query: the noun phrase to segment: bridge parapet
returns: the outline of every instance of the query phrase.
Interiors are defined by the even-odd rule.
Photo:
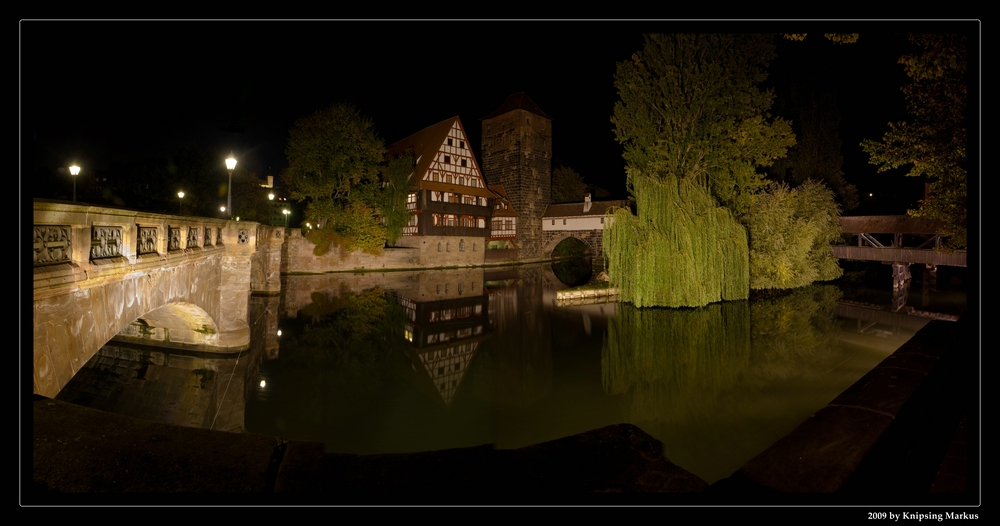
[[[174,340],[197,344],[199,349],[217,352],[242,351],[249,343],[248,315],[252,258],[257,249],[258,223],[189,216],[174,216],[103,207],[36,200],[34,204],[33,246],[34,354],[35,392],[54,397],[66,383],[105,343],[138,321],[166,329],[158,334],[173,334]]]

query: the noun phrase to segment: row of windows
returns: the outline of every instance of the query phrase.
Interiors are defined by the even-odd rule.
[[[447,192],[431,191],[430,196],[432,202],[436,202],[459,203],[471,205],[488,206],[488,201],[486,197],[470,195],[468,194],[459,194],[451,192]]]
[[[475,329],[471,328],[464,329],[453,332],[445,332],[427,335],[427,343],[430,344],[441,342],[447,342],[453,339],[467,338],[473,335],[481,335],[483,331],[483,326],[477,326]],[[462,353],[468,349],[461,348],[465,345],[455,349],[458,353]]]
[[[460,216],[453,214],[436,214],[431,214],[433,226],[442,226],[453,227],[457,226],[473,228],[486,228],[485,217],[474,218],[466,215]],[[416,223],[411,219],[414,224]],[[413,217],[418,217],[414,215]]]
[[[452,320],[452,319],[467,318],[473,315],[482,315],[482,305],[478,304],[474,306],[470,306],[432,311],[429,314],[429,321],[432,322]],[[471,283],[472,290],[475,291],[475,284]],[[463,286],[463,283],[458,284]]]
[[[478,188],[482,188],[483,186],[479,179],[471,175],[455,175],[448,173],[442,173],[435,171],[426,179],[435,182],[442,182],[450,184],[457,184],[463,186],[470,186]]]
[[[566,225],[567,224],[567,220],[566,219],[562,219],[562,225]],[[554,219],[550,221],[553,226],[556,225],[556,220]],[[604,222],[604,217],[601,217],[600,219],[600,223],[603,224]]]
[[[439,241],[437,247],[438,252],[451,252],[451,241],[447,241],[443,243]],[[458,251],[463,253],[466,249],[466,244],[464,238],[458,242]],[[473,252],[477,252],[478,247],[476,242],[473,242],[471,249]],[[462,292],[462,286],[463,285],[459,284],[459,294],[463,293]],[[446,292],[447,290],[447,284],[446,286]]]

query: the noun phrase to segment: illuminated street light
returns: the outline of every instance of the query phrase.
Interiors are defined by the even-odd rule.
[[[76,202],[76,177],[80,172],[80,167],[74,164],[68,168],[73,179],[73,202]]]
[[[287,229],[288,221],[288,216],[290,213],[291,212],[287,209],[283,209],[282,212],[284,214],[285,218],[285,225],[284,225]]]
[[[232,174],[238,161],[234,158],[232,150],[230,155],[225,161],[229,176],[229,180],[227,202],[227,207],[229,211],[230,219],[232,216],[231,192],[232,180]]]
[[[220,212],[222,212],[224,214],[226,211],[226,206],[220,206]]]
[[[183,191],[178,191],[177,195],[179,199],[179,214],[183,215],[182,214],[182,209],[183,211],[182,204],[182,200],[185,194]]]

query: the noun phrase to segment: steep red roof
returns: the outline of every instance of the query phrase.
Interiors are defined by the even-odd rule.
[[[399,155],[409,150],[414,158],[416,179],[413,186],[423,189],[458,193],[493,198],[498,197],[488,189],[471,148],[467,147],[473,167],[482,185],[481,187],[463,186],[454,183],[436,182],[423,179],[430,169],[436,155],[444,144],[450,132],[456,125],[461,130],[461,134],[468,145],[468,140],[459,117],[455,116],[423,129],[405,138],[394,143],[387,148],[388,157]]]

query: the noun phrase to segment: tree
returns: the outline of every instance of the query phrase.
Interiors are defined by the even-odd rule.
[[[571,167],[560,166],[552,172],[551,198],[553,203],[559,203],[578,202],[583,200],[584,194],[587,190],[587,186],[584,182],[582,176]]]
[[[722,300],[746,299],[749,295],[748,235],[740,220],[745,220],[756,193],[765,186],[764,174],[757,171],[783,156],[794,141],[789,122],[770,118],[768,112],[774,95],[757,87],[766,76],[764,69],[774,55],[773,37],[762,35],[714,35],[646,35],[644,48],[628,61],[618,63],[615,82],[620,98],[614,109],[615,137],[623,146],[628,185],[636,204],[637,216],[625,209],[615,211],[610,226],[603,231],[610,281],[619,287],[622,300],[638,306],[700,306]]]
[[[966,248],[967,242],[967,142],[966,120],[967,100],[967,52],[965,36],[954,34],[914,34],[908,39],[923,50],[918,54],[906,55],[899,59],[911,81],[902,88],[912,120],[888,124],[890,128],[879,141],[869,140],[862,141],[862,148],[869,154],[871,163],[879,166],[878,172],[909,166],[908,176],[925,177],[929,185],[927,194],[917,210],[910,210],[908,214],[942,221],[950,235],[948,246],[954,249]]]
[[[776,181],[784,181],[793,186],[798,186],[809,180],[823,181],[835,194],[846,210],[852,210],[860,204],[856,186],[847,182],[844,177],[839,131],[840,115],[832,93],[813,90],[807,95],[794,88],[790,91],[787,115],[795,123],[797,143],[790,148],[786,157],[776,160],[768,171]]]
[[[412,153],[408,152],[393,158],[382,168],[382,186],[379,195],[379,211],[385,222],[387,243],[392,246],[402,234],[402,229],[411,220],[411,213],[406,207],[408,194],[412,191],[415,162]]]
[[[352,193],[365,186],[378,184],[379,166],[382,162],[386,151],[384,144],[374,131],[372,122],[360,114],[356,108],[347,104],[336,104],[330,107],[298,120],[290,131],[289,141],[285,151],[290,166],[281,174],[293,199],[307,202],[306,218],[315,223],[322,225],[352,200]]]
[[[709,188],[722,204],[741,217],[748,211],[754,193],[765,185],[764,175],[756,170],[784,156],[795,141],[789,122],[781,119],[771,119],[769,113],[774,94],[759,89],[758,84],[766,78],[765,67],[775,56],[773,36],[750,34],[692,34],[670,35],[646,35],[644,48],[628,61],[618,63],[615,82],[620,98],[614,108],[615,137],[624,147],[624,157],[629,168],[651,176],[695,180]]]
[[[318,226],[308,237],[317,244],[316,254],[321,254],[334,244],[345,251],[362,250],[374,254],[379,254],[386,241],[386,231],[378,219],[379,168],[386,152],[384,144],[374,131],[372,122],[348,104],[336,104],[330,107],[298,120],[291,130],[286,152],[290,166],[282,173],[282,179],[289,188],[291,199],[306,202],[305,220]]]
[[[842,270],[828,247],[841,234],[839,222],[840,212],[832,191],[820,182],[809,180],[795,189],[782,182],[773,183],[756,199],[750,211],[748,228],[750,248],[749,259],[751,289],[787,289],[805,286],[817,281],[827,281],[841,276]]]

